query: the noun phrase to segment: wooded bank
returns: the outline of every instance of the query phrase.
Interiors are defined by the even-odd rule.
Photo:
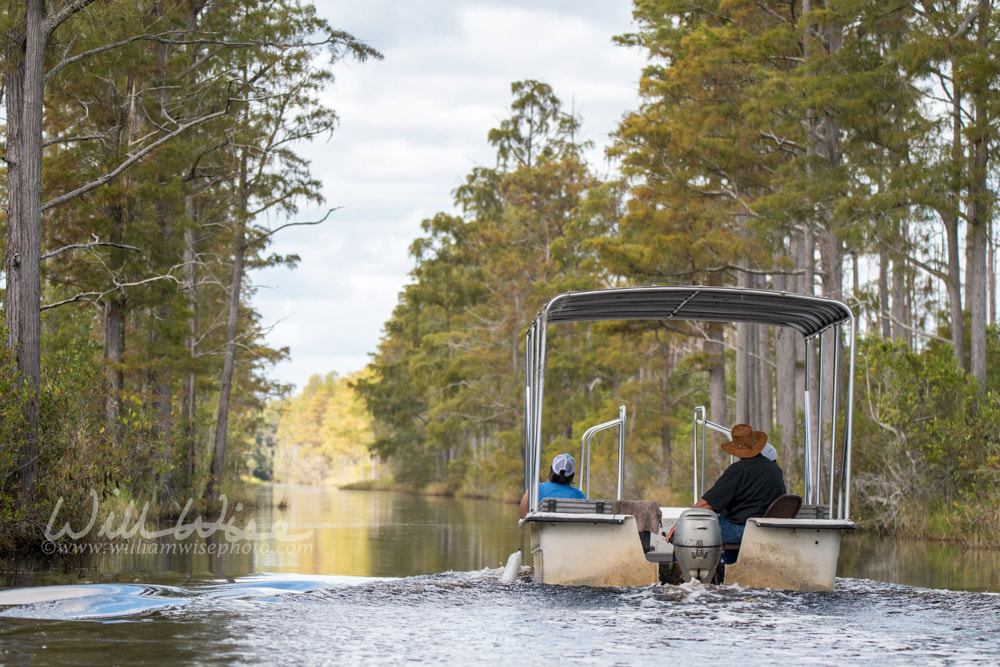
[[[63,514],[89,510],[91,488],[106,498],[113,489],[142,503],[152,499],[168,515],[193,497],[209,512],[217,504],[221,484],[247,473],[263,404],[282,389],[266,379],[266,366],[288,352],[267,348],[245,275],[253,268],[298,260],[268,253],[271,237],[288,225],[318,223],[297,216],[301,203],[321,201],[320,186],[296,151],[303,141],[328,135],[336,127],[336,114],[319,100],[339,60],[382,57],[377,52],[317,17],[314,7],[291,0],[229,4],[159,0],[124,3],[95,0],[28,0],[0,9],[5,113],[3,189],[5,354],[0,359],[0,534],[34,540],[58,498],[65,500]]]

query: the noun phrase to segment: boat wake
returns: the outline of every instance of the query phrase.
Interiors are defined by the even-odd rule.
[[[41,587],[0,591],[0,663],[16,662],[44,651],[56,662],[71,657],[76,664],[107,664],[108,654],[117,661],[277,663],[294,658],[310,663],[397,663],[401,660],[490,663],[530,662],[643,662],[668,652],[672,659],[718,660],[737,657],[747,665],[786,663],[853,664],[876,659],[881,666],[936,663],[995,664],[1000,657],[995,618],[1000,601],[996,594],[921,589],[860,579],[837,579],[834,592],[793,592],[699,584],[621,588],[566,587],[537,584],[523,578],[503,584],[501,568],[400,578],[255,576],[231,582],[213,581],[186,587],[122,584]]]

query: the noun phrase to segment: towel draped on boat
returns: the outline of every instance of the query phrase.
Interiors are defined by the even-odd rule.
[[[635,517],[638,531],[658,532],[660,527],[661,517],[661,513],[659,505],[654,501],[624,500],[613,500],[613,514],[620,514],[631,515]]]

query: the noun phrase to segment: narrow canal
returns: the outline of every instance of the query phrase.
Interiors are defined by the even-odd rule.
[[[481,501],[412,496],[387,492],[351,492],[305,487],[277,486],[263,489],[273,508],[253,512],[232,506],[222,522],[183,539],[167,528],[158,538],[115,543],[119,549],[82,558],[38,557],[7,577],[0,592],[0,663],[5,664],[268,664],[395,663],[400,661],[544,664],[557,662],[632,663],[665,660],[704,661],[738,658],[743,664],[836,664],[878,661],[881,665],[940,664],[996,664],[1000,659],[997,619],[1000,615],[1000,553],[966,550],[951,545],[886,541],[861,535],[845,538],[836,589],[829,593],[798,593],[693,585],[599,590],[543,586],[521,581],[508,585],[499,582],[501,563],[520,545],[514,506]]]

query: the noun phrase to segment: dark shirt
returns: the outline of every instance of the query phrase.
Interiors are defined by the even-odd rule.
[[[747,459],[739,459],[727,468],[713,487],[703,494],[702,499],[708,503],[714,511],[734,523],[743,525],[750,517],[761,517],[771,503],[779,496],[786,493],[781,468],[775,463],[761,454]]]

